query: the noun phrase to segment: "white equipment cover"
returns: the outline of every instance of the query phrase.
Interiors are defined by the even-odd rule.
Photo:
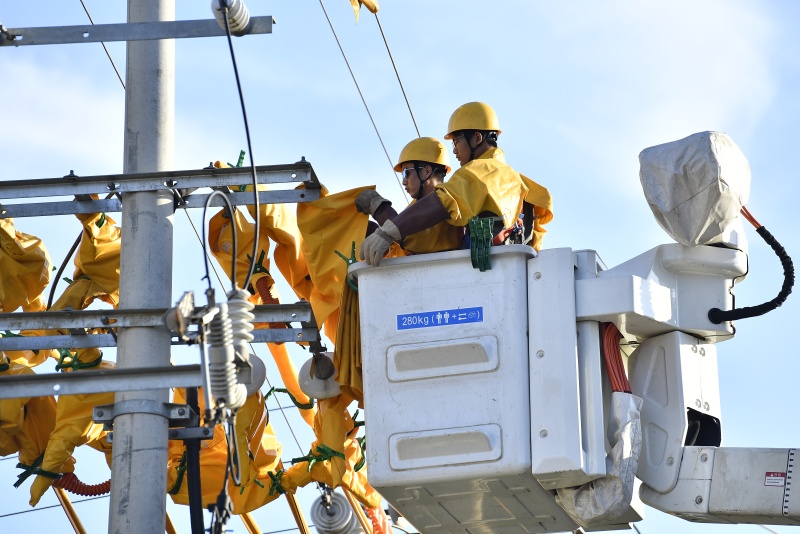
[[[614,441],[610,455],[606,460],[607,466],[607,475],[577,487],[557,489],[556,501],[576,523],[585,528],[590,528],[594,523],[605,522],[621,517],[629,508],[633,494],[634,482],[642,442],[640,416],[642,399],[629,393],[612,392],[611,409],[609,424],[613,433]]]
[[[751,179],[749,164],[739,147],[725,133],[708,131],[694,134],[684,139],[647,148],[640,153],[640,179],[646,198],[657,221],[672,238],[685,246],[695,246],[726,241],[725,233],[737,218],[742,207],[748,201]]]

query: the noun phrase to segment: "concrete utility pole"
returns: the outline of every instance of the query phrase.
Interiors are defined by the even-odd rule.
[[[116,394],[115,418],[111,501],[109,512],[109,532],[116,534],[156,533],[165,532],[167,443],[168,419],[157,408],[169,400],[169,390],[149,390]],[[174,149],[174,71],[175,49],[173,40],[131,41],[127,45],[124,173],[172,170]],[[168,191],[127,193],[123,195],[120,288],[120,308],[166,308],[172,305],[173,199]],[[119,332],[117,361],[120,368],[168,366],[170,358],[170,334],[164,328],[126,328]],[[128,23],[175,20],[175,0],[128,0]]]

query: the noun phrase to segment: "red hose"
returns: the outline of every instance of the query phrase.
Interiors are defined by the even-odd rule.
[[[54,481],[53,486],[62,488],[74,494],[82,496],[98,496],[110,493],[111,479],[99,484],[89,485],[84,483],[77,478],[74,473],[64,473],[62,477]]]

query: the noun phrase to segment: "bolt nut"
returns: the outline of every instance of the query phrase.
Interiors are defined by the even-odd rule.
[[[696,407],[700,408],[702,405],[702,403],[700,399],[696,399],[695,403]]]
[[[538,350],[536,354],[538,358],[543,358],[545,354],[543,350]]]
[[[698,505],[702,504],[703,502],[703,497],[701,496],[697,496],[695,499],[695,503]]]
[[[104,415],[104,411],[102,410],[98,410],[96,413],[96,417],[103,417]]]
[[[674,459],[673,457],[669,457],[666,461],[666,463],[668,466],[672,466],[674,463]]]
[[[541,272],[535,272],[533,276],[534,279],[537,280],[541,279],[542,275],[541,276]]]
[[[185,409],[181,408],[179,409],[178,410],[178,415],[183,416],[184,416],[186,412]]]
[[[698,347],[696,345],[692,345],[692,352],[697,353],[698,351]]]
[[[705,349],[700,347],[699,352],[701,356],[705,356]]]
[[[708,455],[704,453],[704,454],[701,455],[700,460],[704,463],[708,461]]]
[[[541,438],[546,438],[548,435],[548,431],[546,430],[541,430],[539,434]]]
[[[705,402],[703,406],[703,407],[706,411],[710,410],[710,404],[707,402]]]
[[[175,438],[179,435],[178,434],[177,430],[171,430],[169,434],[170,434],[170,437]]]
[[[203,435],[209,435],[210,431],[208,428],[203,428]]]

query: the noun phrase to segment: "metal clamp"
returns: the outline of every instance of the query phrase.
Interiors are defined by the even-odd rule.
[[[169,419],[169,427],[179,427],[196,424],[197,416],[190,407],[184,404],[166,403],[143,399],[135,399],[117,402],[113,404],[100,405],[93,408],[93,419],[95,423],[102,424],[108,430],[113,429],[113,421],[118,415],[137,413],[144,413],[161,416]]]

